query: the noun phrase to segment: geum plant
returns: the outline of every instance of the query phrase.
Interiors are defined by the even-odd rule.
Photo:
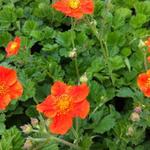
[[[85,82],[81,84],[76,86],[68,85],[60,81],[55,81],[54,85],[51,88],[51,93],[42,103],[37,105],[36,109],[44,114],[50,121],[49,125],[50,134],[48,130],[47,126],[41,114],[40,117],[41,125],[39,124],[37,119],[31,119],[32,126],[29,124],[22,126],[21,128],[25,134],[29,134],[33,132],[41,134],[41,138],[36,139],[35,137],[28,136],[23,148],[26,149],[30,149],[32,146],[32,141],[38,141],[45,142],[55,140],[62,143],[67,145],[75,149],[81,149],[78,145],[79,140],[78,129],[78,117],[84,119],[88,114],[90,109],[90,105],[86,98],[89,93],[89,88]],[[21,96],[23,92],[23,88],[21,84],[17,79],[16,73],[14,70],[0,66],[0,100],[1,98],[0,105],[0,109],[5,110],[7,105],[10,103],[11,99],[16,99]],[[63,0],[55,3],[52,7],[64,13],[68,16],[80,19],[82,18],[84,14],[92,14],[94,10],[94,4],[92,0],[84,0],[86,1],[78,0]],[[10,41],[5,49],[7,54],[6,57],[7,58],[18,54],[20,47],[21,41],[21,37],[15,37],[14,41]],[[72,128],[72,131],[75,137],[75,143],[73,144],[60,138],[58,138],[51,134],[59,134],[63,135],[67,133],[70,128]],[[78,70],[77,62],[76,61],[77,76],[78,84],[80,84]],[[76,129],[73,128],[73,118],[76,118]],[[73,49],[75,49],[74,41],[73,43]],[[36,102],[35,98],[34,99]]]
[[[150,121],[149,112],[150,107],[148,99],[146,97],[150,98],[150,77],[149,62],[150,40],[149,35],[150,1],[128,0],[121,1],[117,0],[61,0],[55,1],[50,5],[50,0],[31,0],[23,1],[15,0],[9,1],[0,0],[0,46],[2,46],[2,54],[0,56],[0,108],[1,112],[0,119],[0,133],[2,136],[0,142],[0,149],[5,150],[18,150],[22,149],[33,150],[56,150],[60,149],[95,150],[149,150],[149,133]],[[18,127],[9,128],[14,125]],[[138,73],[145,70],[145,73]],[[17,115],[21,116],[18,120]],[[142,91],[141,93],[137,87]],[[16,99],[18,101],[11,101]]]

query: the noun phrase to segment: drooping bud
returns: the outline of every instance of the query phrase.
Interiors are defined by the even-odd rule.
[[[133,112],[130,117],[130,119],[134,122],[136,122],[140,120],[140,116],[137,112]]]
[[[75,48],[69,53],[69,57],[73,59],[77,57],[77,51],[76,53],[77,49]]]
[[[132,136],[134,134],[134,130],[133,127],[129,127],[126,134],[128,136]]]
[[[138,106],[134,108],[134,112],[139,113],[141,113],[142,109],[140,106]]]
[[[32,126],[29,124],[24,124],[26,125],[19,127],[21,128],[23,133],[28,134],[32,131]]]
[[[29,139],[27,139],[24,144],[23,147],[23,149],[28,150],[32,147],[32,141]]]
[[[140,48],[142,48],[146,46],[145,43],[146,42],[144,42],[141,40],[140,39],[138,46]]]
[[[88,80],[86,72],[80,77],[80,82],[87,82]]]
[[[92,25],[97,26],[97,22],[94,18],[94,20],[89,23]]]
[[[33,127],[37,125],[38,125],[38,119],[34,118],[31,118],[31,123]]]

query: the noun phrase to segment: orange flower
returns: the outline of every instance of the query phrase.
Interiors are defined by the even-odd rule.
[[[23,89],[22,85],[21,84],[17,79],[16,71],[8,68],[6,68],[2,66],[0,66],[0,110],[4,110],[8,104],[9,104],[12,99],[16,99],[20,97],[22,95]]]
[[[6,57],[9,57],[13,55],[17,55],[18,52],[20,48],[21,39],[18,37],[17,37],[13,40],[15,41],[10,41],[5,49],[7,53]]]
[[[150,68],[149,71],[148,69],[146,73],[141,73],[138,77],[137,82],[138,86],[142,92],[143,92],[145,96],[150,97]]]
[[[92,0],[60,0],[58,1],[54,4],[51,6],[53,7],[57,10],[67,15],[68,16],[73,17],[78,19],[82,18],[84,14],[92,14],[94,10],[94,4]]]
[[[65,134],[72,126],[72,119],[75,117],[79,117],[83,119],[87,116],[90,108],[89,102],[86,99],[87,95],[88,97],[89,90],[88,86],[84,83],[78,86],[76,86],[66,85],[65,83],[58,81],[53,84],[51,91],[51,95],[48,96],[41,104],[37,105],[37,110],[40,112],[44,113],[45,116],[49,118],[52,118],[52,122],[50,125],[50,129],[52,133],[59,134]]]
[[[150,52],[150,38],[149,36],[148,40],[145,41],[145,44],[148,48],[148,52]]]
[[[150,38],[149,36],[148,40],[145,41],[145,45],[149,47],[150,47]]]
[[[147,59],[148,63],[150,63],[150,56],[148,56]]]

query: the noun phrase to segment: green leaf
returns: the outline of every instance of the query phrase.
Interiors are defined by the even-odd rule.
[[[33,34],[34,31],[37,30],[38,27],[38,23],[35,21],[31,20],[27,20],[24,24],[22,29],[25,34],[30,34],[28,35]]]
[[[119,56],[117,56],[110,58],[110,59],[112,70],[118,70],[125,67],[125,65],[122,57],[118,55]]]
[[[127,47],[125,47],[121,50],[121,54],[126,57],[129,57],[127,56],[131,55],[132,51],[131,52],[131,48]]]
[[[130,88],[126,87],[122,87],[118,90],[117,95],[119,97],[134,97],[134,93]]]
[[[24,140],[22,136],[20,131],[15,127],[13,127],[9,129],[4,132],[0,141],[0,149],[3,150],[21,150],[24,142]]]
[[[102,119],[94,130],[94,132],[103,134],[104,132],[108,131],[114,127],[116,122],[115,123],[115,119],[114,116],[110,114],[111,115],[106,116]]]
[[[31,118],[32,116],[33,118],[37,116],[38,114],[36,110],[35,106],[32,105],[28,107],[25,113],[25,114]]]
[[[84,136],[80,144],[79,144],[81,148],[81,150],[90,150],[90,147],[92,143],[92,138],[88,136]]]
[[[76,36],[74,31],[72,34],[72,31],[65,31],[67,32],[62,32],[58,34],[56,38],[56,42],[62,46],[67,48],[71,46],[72,42],[72,40],[74,40]]]
[[[0,11],[0,25],[8,27],[8,25],[9,27],[11,23],[16,21],[17,17],[16,19],[16,15],[13,8],[9,7],[5,7],[4,9]]]
[[[147,19],[146,15],[142,14],[137,14],[137,15],[132,17],[130,21],[131,26],[135,28],[138,28],[142,26],[147,20]]]
[[[128,16],[129,18],[131,14],[131,11],[127,8],[120,8],[115,10],[115,15],[113,21],[113,27],[116,29],[124,25],[125,24],[125,20]]]

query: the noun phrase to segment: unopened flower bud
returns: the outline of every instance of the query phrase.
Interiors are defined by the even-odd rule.
[[[140,39],[138,47],[141,48],[142,48],[146,46],[145,43],[146,42],[144,42],[141,40]]]
[[[24,144],[23,149],[28,150],[32,147],[32,141],[29,139],[27,139]]]
[[[45,123],[48,128],[51,122],[51,120],[50,119],[46,119],[46,122]]]
[[[86,72],[80,77],[80,82],[87,82],[88,80]]]
[[[134,112],[139,113],[141,113],[142,110],[140,106],[138,106],[134,108]]]
[[[129,127],[127,132],[126,135],[131,136],[133,135],[134,131],[133,127]]]
[[[38,119],[35,118],[31,118],[31,122],[32,126],[34,126],[38,125]]]
[[[75,48],[69,53],[69,57],[73,59],[77,57],[77,55],[76,48]]]
[[[140,120],[140,117],[138,113],[137,112],[133,112],[130,117],[130,119],[134,122],[136,122]]]
[[[93,25],[97,26],[97,22],[98,21],[94,20],[89,23],[92,25]]]
[[[29,124],[25,124],[25,125],[20,127],[25,134],[29,134],[32,130],[32,126]]]

